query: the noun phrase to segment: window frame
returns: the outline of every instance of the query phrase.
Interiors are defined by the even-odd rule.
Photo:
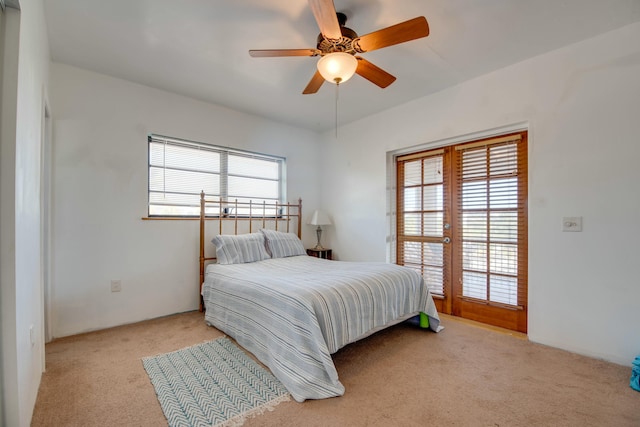
[[[152,169],[160,168],[168,170],[165,160],[163,165],[152,163],[152,144],[169,144],[176,146],[191,147],[219,153],[220,157],[220,166],[218,172],[214,172],[189,168],[183,168],[196,173],[210,173],[218,176],[218,194],[205,193],[205,196],[210,199],[217,199],[232,205],[236,202],[253,201],[256,210],[266,200],[270,203],[282,204],[286,199],[286,157],[267,154],[208,143],[161,135],[152,133],[147,136],[147,217],[155,219],[163,218],[174,219],[186,218],[187,219],[199,217],[201,188],[186,192],[176,192],[164,191],[165,193],[180,194],[193,197],[195,202],[182,204],[167,204],[171,206],[194,208],[194,214],[152,213],[152,193],[158,193],[158,189],[152,189]],[[277,163],[278,167],[278,179],[267,178],[258,176],[235,174],[228,174],[228,163],[231,156],[243,157]],[[228,180],[230,176],[269,180],[277,182],[277,198],[265,197],[254,194],[237,194],[232,197],[229,196]],[[217,218],[224,217],[229,214],[226,210],[217,214],[207,213],[206,217]],[[249,213],[245,214],[237,213],[238,217],[250,217]],[[177,170],[182,170],[182,168],[170,168]]]

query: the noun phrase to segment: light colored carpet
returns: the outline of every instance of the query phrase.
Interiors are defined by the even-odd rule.
[[[277,409],[246,421],[245,426],[469,426],[640,426],[640,394],[629,387],[631,366],[620,366],[532,343],[515,335],[493,330],[443,315],[442,322],[446,328],[438,334],[406,324],[400,324],[344,348],[334,355],[335,365],[347,392],[342,397],[301,403],[283,402]],[[145,356],[168,352],[223,336],[221,332],[204,324],[202,313],[191,312],[112,329],[56,340],[46,346],[47,371],[43,376],[33,418],[32,426],[161,426],[167,423],[148,377],[140,361]]]
[[[195,427],[216,427],[240,425],[247,418],[273,408],[278,404],[291,398],[288,391],[274,376],[251,359],[227,338],[218,339],[165,354],[143,358],[143,365],[153,384],[161,406],[170,426]]]

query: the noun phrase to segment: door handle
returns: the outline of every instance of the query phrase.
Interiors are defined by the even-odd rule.
[[[451,242],[451,239],[448,237],[444,237],[443,242],[443,243],[447,244]]]

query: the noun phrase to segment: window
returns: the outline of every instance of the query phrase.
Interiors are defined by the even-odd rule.
[[[252,203],[252,210],[263,214],[263,203],[282,202],[285,198],[284,190],[285,158],[255,153],[151,134],[148,139],[149,148],[148,171],[148,216],[199,216],[201,190],[209,198],[216,198],[231,203],[225,210],[234,209],[233,203]],[[249,215],[249,205],[241,205],[237,213]],[[206,211],[208,215],[220,215],[219,208]]]

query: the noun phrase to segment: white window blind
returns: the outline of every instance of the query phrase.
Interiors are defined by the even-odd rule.
[[[526,262],[519,258],[526,255],[526,218],[524,214],[526,207],[526,153],[520,145],[520,137],[517,135],[499,143],[462,145],[456,148],[460,153],[457,166],[459,191],[458,196],[459,215],[461,219],[462,259],[462,292],[463,296],[485,301],[519,307],[526,296]]]
[[[431,292],[436,295],[445,295],[445,268],[444,257],[446,248],[443,243],[443,221],[445,210],[445,194],[444,189],[446,178],[443,168],[443,150],[434,150],[427,154],[423,153],[404,156],[398,159],[399,204],[397,257],[398,264],[413,268],[421,273]]]
[[[285,158],[237,150],[224,147],[152,134],[148,139],[149,148],[148,179],[148,216],[198,216],[200,211],[200,194],[203,190],[207,197],[220,199],[232,203],[236,201],[240,203],[253,202],[256,212],[264,213],[260,204],[265,203],[283,202],[284,198],[284,178]],[[243,205],[237,214],[248,215],[250,207]],[[207,215],[220,215],[220,212],[207,211]]]

